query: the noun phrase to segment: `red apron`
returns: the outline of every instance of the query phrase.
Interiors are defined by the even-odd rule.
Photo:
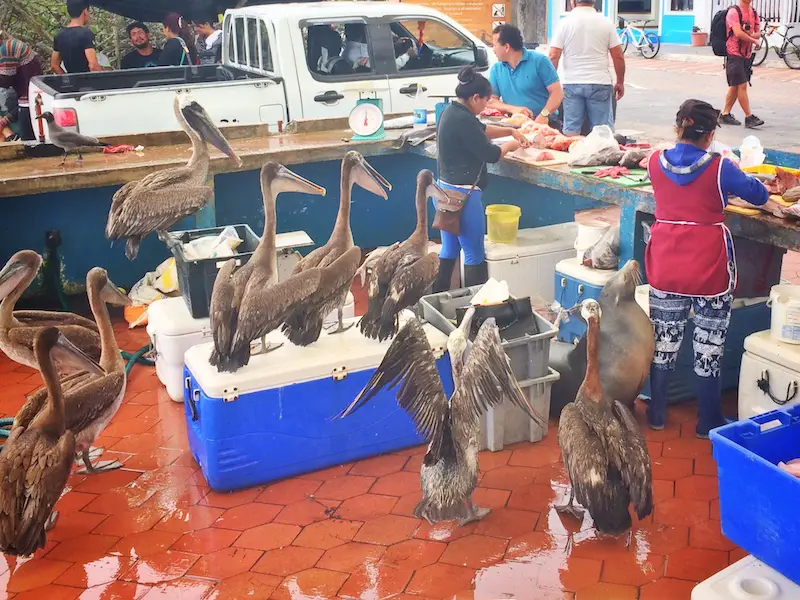
[[[654,189],[656,221],[651,228],[651,236],[645,252],[645,268],[649,286],[658,291],[687,296],[717,296],[734,290],[736,283],[735,258],[731,233],[724,223],[724,199],[720,184],[722,158],[716,155],[690,185],[681,186],[671,181],[660,164],[661,152],[653,152],[648,163],[648,172]]]

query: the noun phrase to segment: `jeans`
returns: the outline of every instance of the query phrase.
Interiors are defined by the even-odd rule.
[[[600,125],[608,125],[613,131],[614,127],[613,104],[614,93],[612,85],[588,84],[564,84],[564,123],[563,134],[568,135],[580,134],[585,119],[588,119],[591,128]]]
[[[484,261],[485,255],[484,240],[486,232],[486,222],[485,213],[482,201],[482,190],[476,187],[469,197],[461,210],[460,229],[460,235],[456,236],[446,231],[440,231],[442,246],[439,255],[441,259],[457,259],[462,248],[464,252],[464,265],[479,265]],[[451,190],[465,192],[472,186],[454,186],[438,181],[439,185],[446,191]],[[432,199],[435,209],[436,201]]]

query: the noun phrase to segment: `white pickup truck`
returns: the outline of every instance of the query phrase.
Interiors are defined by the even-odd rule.
[[[50,110],[59,124],[95,137],[129,135],[178,130],[172,107],[175,92],[189,90],[219,125],[268,124],[271,129],[290,120],[347,116],[363,91],[382,98],[385,114],[410,114],[418,100],[431,111],[438,100],[429,96],[453,95],[459,70],[470,63],[485,71],[496,58],[484,43],[446,15],[422,5],[380,1],[332,1],[326,2],[274,4],[226,10],[223,25],[223,56],[221,65],[166,67],[34,77],[30,84],[31,116],[37,137],[42,133],[36,115]],[[406,54],[409,44],[414,44],[417,56],[409,59]],[[416,99],[418,86],[422,86],[422,98]],[[351,60],[360,52],[361,60]]]

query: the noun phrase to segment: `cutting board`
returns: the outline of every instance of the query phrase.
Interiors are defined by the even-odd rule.
[[[533,161],[525,158],[525,149],[521,149],[509,154],[505,157],[536,166],[550,166],[566,164],[568,162],[569,156],[568,152],[549,150],[538,150],[548,152],[554,156],[553,160]]]
[[[610,177],[602,178],[597,178],[593,177],[594,173],[610,167],[606,166],[596,166],[594,167],[584,167],[571,169],[569,173],[590,177],[602,181],[607,181],[625,187],[631,187],[646,186],[651,184],[645,169],[629,169],[630,176],[621,176],[615,179]]]

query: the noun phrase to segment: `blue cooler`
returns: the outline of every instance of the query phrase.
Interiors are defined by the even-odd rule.
[[[293,346],[278,330],[267,336],[267,342],[284,342],[283,346],[267,354],[252,357],[249,364],[235,373],[220,373],[208,363],[213,344],[203,344],[192,347],[185,353],[185,410],[190,448],[210,486],[219,491],[248,487],[420,444],[424,441],[417,433],[412,421],[398,405],[395,396],[397,389],[383,391],[352,415],[344,419],[333,418],[349,405],[369,380],[391,343],[366,339],[355,326],[343,333],[329,336],[324,330],[318,342],[306,347]],[[453,389],[450,361],[445,352],[447,336],[427,323],[424,329],[438,359],[437,364],[448,397]],[[405,310],[400,325],[412,314]]]
[[[614,270],[601,270],[584,267],[577,257],[562,260],[556,264],[554,289],[555,293],[555,299],[563,308],[568,309],[588,298],[599,299],[603,286],[618,272]],[[586,325],[577,314],[573,312],[568,321],[560,323],[557,339],[569,343],[574,343],[582,337],[586,330]]]

